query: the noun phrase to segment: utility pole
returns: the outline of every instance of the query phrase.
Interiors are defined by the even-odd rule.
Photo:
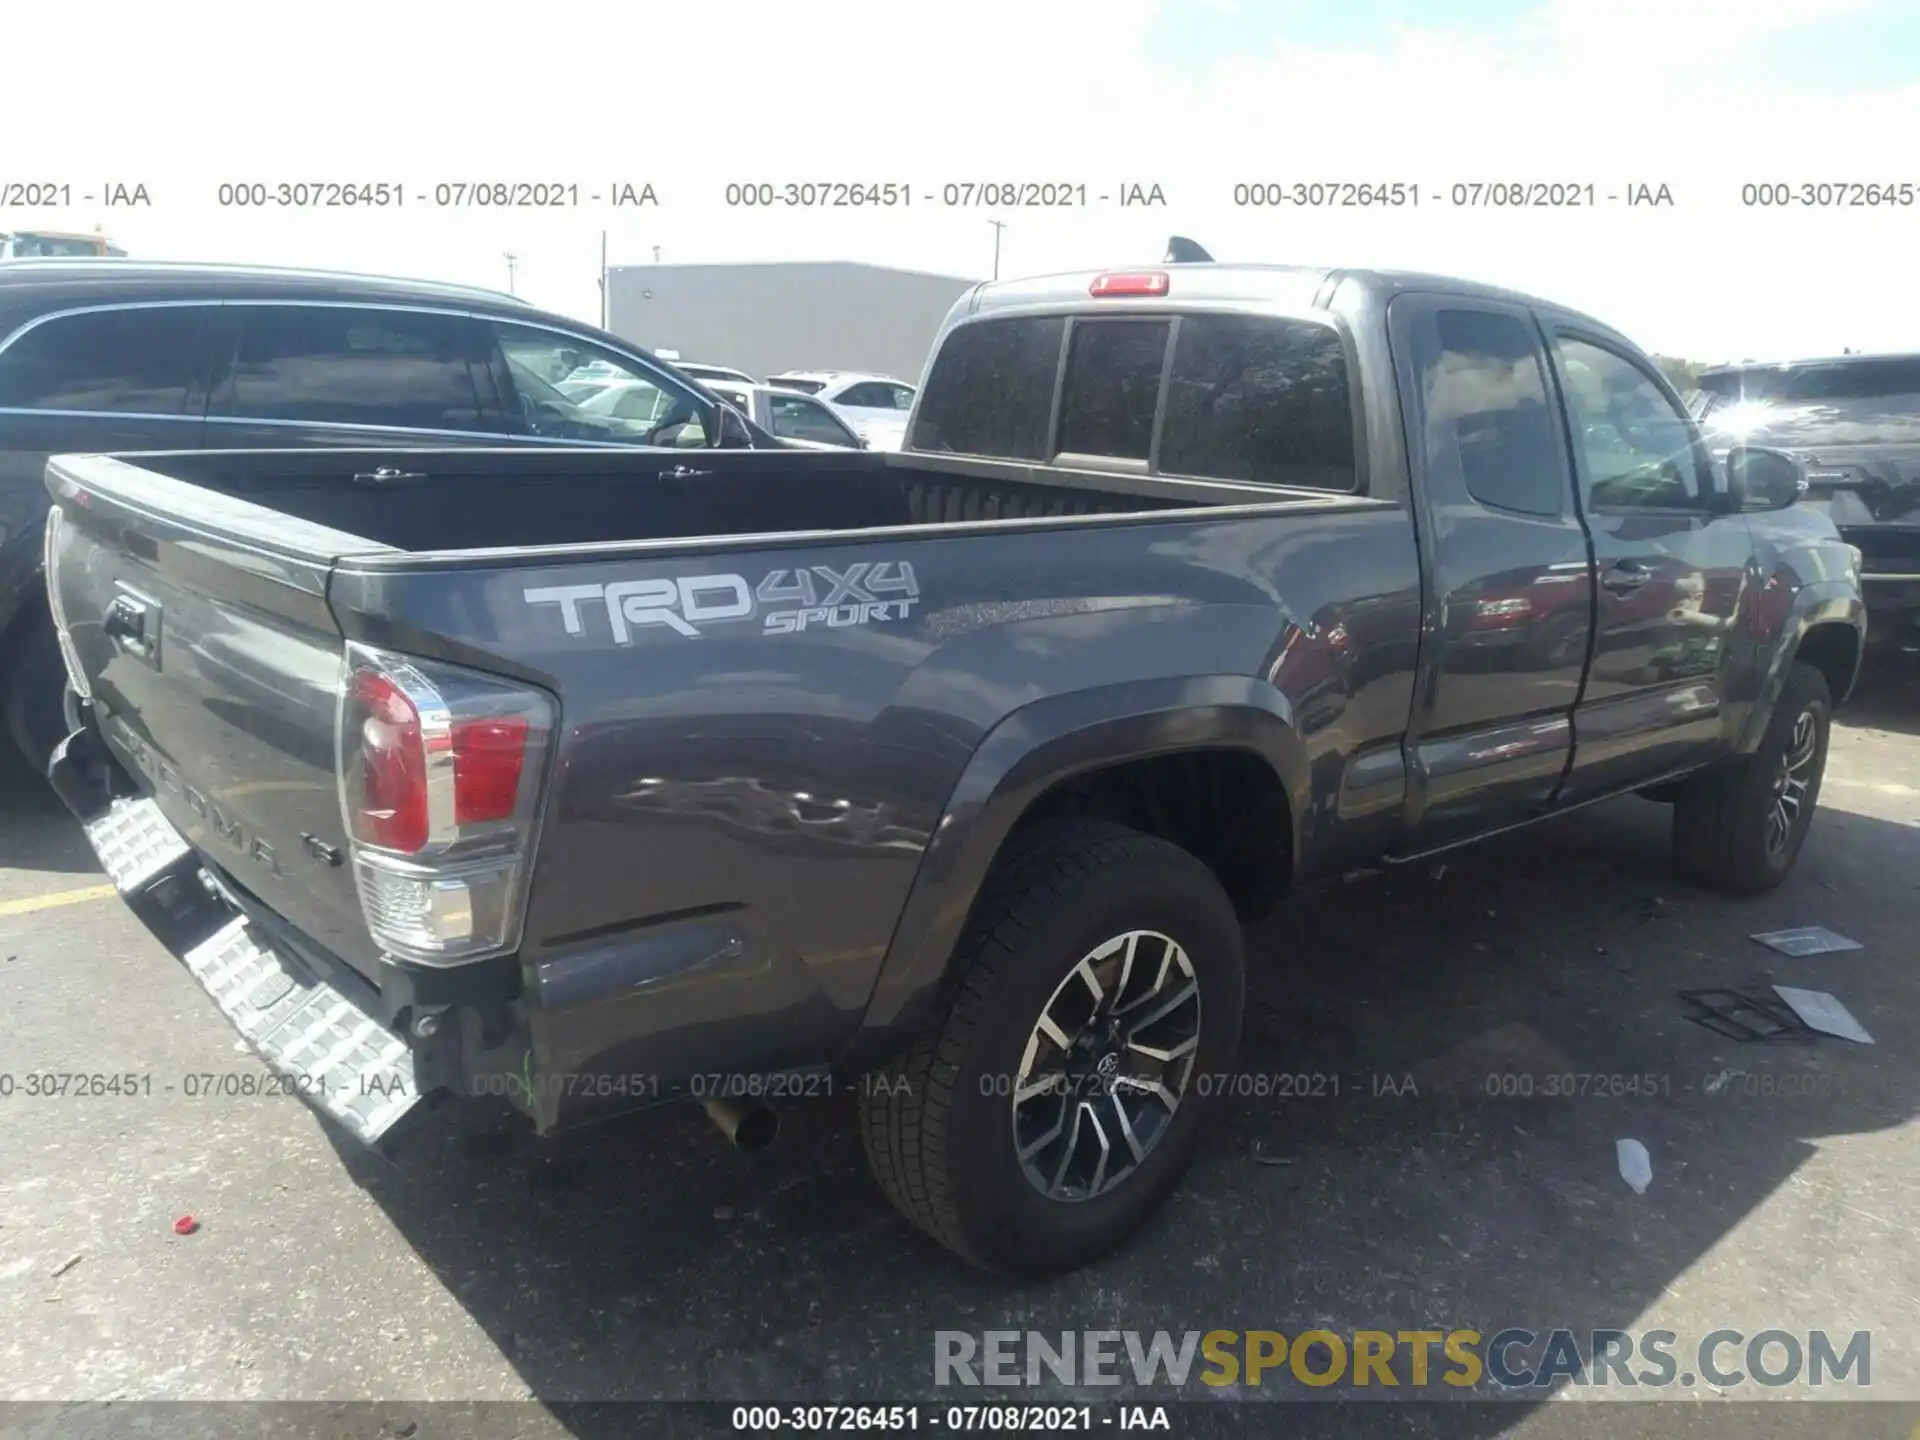
[[[515,278],[517,262],[517,255],[512,252],[503,252],[508,272],[509,290],[511,294],[518,295],[515,286]]]
[[[609,329],[609,311],[610,301],[608,285],[609,276],[607,258],[607,233],[603,228],[600,239],[600,270],[599,277],[600,299],[600,327],[603,331]]]
[[[655,244],[652,248],[653,261],[657,264],[660,262],[660,257],[661,247]]]
[[[992,220],[988,222],[995,230],[992,278],[998,280],[1000,267],[1001,235],[1006,227],[1006,223],[998,220]]]

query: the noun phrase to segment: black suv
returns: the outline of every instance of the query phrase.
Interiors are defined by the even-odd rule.
[[[1776,448],[1793,453],[1806,468],[1808,505],[1827,511],[1843,538],[1861,552],[1861,576],[1870,615],[1869,637],[1881,645],[1920,651],[1920,354],[1881,354],[1719,367],[1703,372],[1693,409],[1724,447],[1735,443]]]
[[[62,667],[45,601],[41,541],[48,504],[43,467],[52,453],[225,448],[566,445],[779,448],[779,442],[668,365],[606,333],[536,309],[512,296],[466,287],[338,274],[213,265],[136,263],[116,259],[0,261],[0,689],[11,734],[38,769],[66,730],[61,711]]]

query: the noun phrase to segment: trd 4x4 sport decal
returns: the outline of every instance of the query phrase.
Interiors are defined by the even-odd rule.
[[[840,573],[823,564],[796,570],[776,569],[751,586],[745,576],[732,573],[530,588],[522,592],[528,605],[558,605],[567,635],[586,635],[590,616],[604,609],[614,642],[630,646],[635,628],[660,625],[688,637],[698,637],[707,624],[760,618],[764,633],[790,634],[813,628],[838,628],[906,618],[921,594],[910,562],[857,562]]]

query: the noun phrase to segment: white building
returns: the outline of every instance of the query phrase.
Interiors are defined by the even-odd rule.
[[[848,262],[785,262],[758,264],[677,265],[665,264],[612,267],[608,273],[608,329],[647,350],[676,352],[681,359],[737,367],[758,379],[787,370],[816,369],[872,372],[916,383],[939,327],[956,299],[978,282],[962,278]]]

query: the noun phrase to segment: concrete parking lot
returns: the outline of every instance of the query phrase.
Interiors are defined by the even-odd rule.
[[[1447,861],[1303,895],[1256,933],[1244,1068],[1250,1089],[1211,1135],[1185,1187],[1136,1243],[1085,1273],[1015,1289],[965,1270],[898,1220],[866,1176],[846,1101],[788,1110],[779,1144],[755,1157],[730,1152],[696,1111],[656,1111],[537,1149],[494,1114],[449,1109],[392,1165],[352,1151],[293,1098],[186,1099],[184,1076],[262,1072],[195,985],[102,889],[83,841],[34,779],[10,767],[0,788],[0,1072],[108,1072],[141,1078],[133,1094],[0,1099],[0,1400],[890,1400],[931,1396],[935,1331],[1093,1329],[1671,1329],[1688,1342],[1717,1329],[1872,1332],[1870,1397],[1920,1401],[1920,972],[1920,680],[1882,665],[1836,729],[1820,815],[1797,873],[1778,894],[1746,903],[1705,896],[1670,877],[1665,808],[1627,799]],[[1687,1021],[1676,991],[1777,983],[1835,992],[1877,1043],[1740,1044]],[[1678,1409],[1506,1404],[1448,1422],[1410,1409],[1396,1433],[1691,1434]],[[1859,952],[1791,960],[1751,941],[1752,932],[1816,923],[1860,941]],[[1556,1074],[1641,1077],[1640,1094],[1543,1098]],[[1638,1195],[1616,1171],[1616,1139],[1644,1142],[1654,1180]],[[1338,1076],[1314,1098],[1281,1098],[1258,1076]],[[1806,1388],[1719,1387],[1740,1400],[1809,1397]],[[1909,1434],[1888,1408],[1865,1433]],[[1704,1377],[1675,1397],[1714,1400]]]

